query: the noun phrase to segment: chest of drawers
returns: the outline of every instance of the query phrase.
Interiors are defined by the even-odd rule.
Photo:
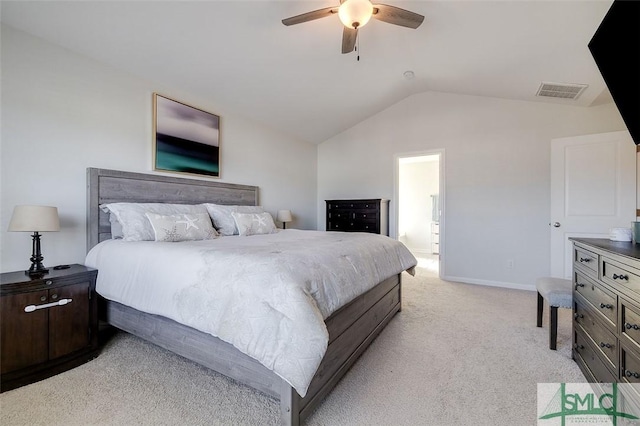
[[[584,239],[572,238],[573,244],[573,357],[590,383],[640,383],[640,246],[627,242],[616,242],[603,239]],[[635,405],[640,406],[640,393],[634,396]]]
[[[389,236],[388,213],[389,200],[385,199],[354,199],[352,200],[326,200],[326,231],[364,232],[375,233]]]

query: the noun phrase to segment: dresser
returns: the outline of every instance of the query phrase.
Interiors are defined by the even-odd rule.
[[[95,357],[98,349],[98,339],[97,300],[95,289],[97,270],[78,265],[71,265],[67,268],[58,270],[51,268],[49,274],[32,277],[21,271],[0,274],[0,391],[5,391],[49,377],[79,365]]]
[[[629,242],[617,242],[604,239],[589,239],[571,238],[573,245],[573,357],[589,382],[596,383],[640,383],[640,246]],[[640,401],[640,393],[632,395],[634,401]]]
[[[375,233],[389,236],[389,199],[352,199],[350,200],[326,200],[326,231],[364,232]]]

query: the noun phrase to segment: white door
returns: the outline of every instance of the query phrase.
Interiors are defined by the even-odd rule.
[[[551,276],[570,278],[572,269],[572,245],[568,237],[601,238],[609,238],[609,229],[616,227],[629,228],[636,217],[636,147],[627,131],[555,139],[551,141],[551,267]]]

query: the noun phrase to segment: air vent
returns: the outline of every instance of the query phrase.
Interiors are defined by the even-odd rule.
[[[589,85],[583,84],[552,83],[546,82],[542,82],[535,96],[568,99],[576,100]]]

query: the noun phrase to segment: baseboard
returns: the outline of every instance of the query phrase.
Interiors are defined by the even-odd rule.
[[[530,285],[518,283],[503,282],[484,280],[462,277],[443,276],[440,278],[446,281],[451,281],[469,284],[482,285],[486,286],[506,288],[522,290],[531,291],[536,291],[535,285]]]

